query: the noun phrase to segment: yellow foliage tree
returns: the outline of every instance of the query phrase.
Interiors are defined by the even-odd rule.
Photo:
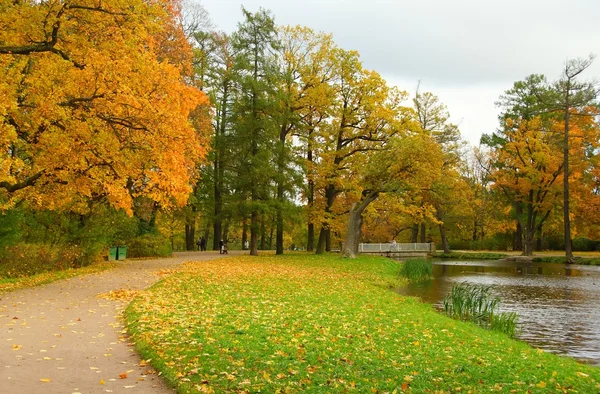
[[[200,91],[186,84],[184,78],[189,69],[190,51],[176,22],[178,4],[167,0],[154,2],[106,0],[101,2],[87,0],[19,1],[0,0],[0,202],[5,209],[23,200],[50,209],[84,209],[87,201],[105,199],[113,206],[131,212],[133,197],[144,196],[161,205],[184,204],[190,191],[196,163],[205,153],[202,137],[189,122],[188,115],[200,105],[207,104],[207,99]]]

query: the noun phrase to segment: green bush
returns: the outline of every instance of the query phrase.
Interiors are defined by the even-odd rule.
[[[0,277],[11,278],[25,277],[45,272],[65,270],[71,268],[79,268],[90,264],[98,259],[99,255],[91,251],[75,245],[59,245],[37,244],[28,244],[22,243],[7,248],[0,254]]]
[[[505,313],[498,313],[497,311],[500,300],[498,297],[491,297],[490,292],[491,288],[487,286],[482,286],[472,285],[466,282],[456,286],[453,286],[450,294],[443,299],[444,310],[447,315],[459,320],[470,321],[475,323],[480,326],[491,330],[503,332],[512,337],[516,335],[518,316],[515,312]]]
[[[129,240],[125,246],[127,246],[127,257],[135,258],[138,257],[171,257],[172,251],[168,239],[161,235],[155,234],[147,234]]]
[[[406,277],[411,281],[415,281],[428,279],[432,277],[432,262],[426,259],[410,259],[403,262],[400,269],[400,275]]]

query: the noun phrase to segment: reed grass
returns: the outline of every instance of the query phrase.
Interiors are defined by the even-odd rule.
[[[411,281],[416,281],[428,279],[432,278],[432,265],[431,260],[419,258],[406,260],[402,265],[400,271],[400,275],[407,278]]]
[[[457,286],[453,286],[450,294],[446,296],[443,302],[445,313],[450,316],[456,319],[473,322],[484,328],[504,333],[513,338],[517,332],[518,315],[513,312],[497,312],[500,302],[500,298],[490,295],[491,288],[488,286],[483,286],[473,285],[465,282]]]

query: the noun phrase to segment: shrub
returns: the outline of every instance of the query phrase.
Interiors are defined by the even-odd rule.
[[[404,261],[400,269],[400,275],[405,277],[412,281],[416,281],[421,280],[428,279],[432,277],[432,264],[430,260],[424,259],[411,259]]]
[[[98,259],[99,255],[94,252],[75,245],[21,244],[6,248],[2,253],[0,257],[0,277],[11,278],[25,277],[45,272],[65,270],[71,268],[77,268],[88,265]]]
[[[127,246],[127,256],[132,258],[139,257],[167,257],[171,256],[172,252],[169,242],[165,237],[155,234],[147,234],[129,240],[125,246]]]
[[[444,310],[447,315],[460,320],[473,322],[487,329],[503,332],[511,337],[515,337],[517,326],[518,316],[515,312],[505,313],[497,313],[497,309],[500,302],[499,297],[491,297],[490,292],[491,288],[487,286],[476,286],[465,282],[457,286],[453,286],[450,294],[443,300]]]

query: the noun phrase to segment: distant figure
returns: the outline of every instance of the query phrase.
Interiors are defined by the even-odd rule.
[[[244,249],[247,250],[249,249],[249,243],[247,239],[244,243]]]
[[[204,237],[201,237],[200,242],[199,240],[200,244],[200,250],[202,251],[206,251],[206,239],[205,241]]]
[[[198,239],[197,242],[198,251],[200,251],[202,246],[202,239]]]
[[[395,238],[393,238],[390,243],[391,244],[390,246],[390,250],[395,250],[396,248],[396,244],[397,246]]]
[[[220,253],[221,254],[225,253],[224,252],[224,246],[225,244],[222,238],[219,243]]]

